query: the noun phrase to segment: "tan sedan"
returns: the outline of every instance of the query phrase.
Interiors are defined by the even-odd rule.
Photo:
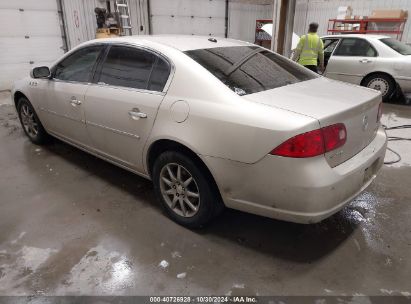
[[[51,67],[40,67],[33,69],[31,76],[15,83],[12,94],[25,132],[32,142],[39,144],[45,143],[50,135],[153,181],[155,193],[170,217],[179,223],[191,227],[202,226],[221,211],[224,206],[278,219],[302,223],[318,222],[341,209],[371,183],[383,163],[386,147],[386,135],[380,124],[381,108],[381,95],[376,91],[323,78],[270,51],[248,43],[226,39],[190,36],[140,36],[97,40],[85,43],[69,52]]]

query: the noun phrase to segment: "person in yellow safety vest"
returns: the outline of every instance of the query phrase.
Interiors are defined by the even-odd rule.
[[[323,73],[324,69],[324,46],[322,41],[317,34],[318,27],[318,23],[311,23],[309,26],[309,30],[307,35],[301,36],[298,44],[293,56],[293,60],[314,72],[318,73],[318,59],[320,64],[320,69]]]

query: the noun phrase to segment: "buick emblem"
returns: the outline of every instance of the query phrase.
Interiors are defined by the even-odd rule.
[[[369,123],[368,121],[368,117],[366,114],[363,118],[362,122],[363,126],[363,130],[365,131],[368,127]]]

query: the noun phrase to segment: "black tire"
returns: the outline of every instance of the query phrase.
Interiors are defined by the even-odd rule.
[[[363,81],[363,86],[381,91],[383,101],[385,102],[389,101],[396,89],[396,82],[389,76],[381,73],[377,73],[366,77]]]
[[[39,119],[33,107],[29,101],[25,97],[21,97],[18,101],[17,106],[17,110],[20,121],[23,129],[28,138],[35,144],[40,145],[44,144],[48,142],[50,138],[49,134],[46,132]]]
[[[220,213],[224,208],[222,201],[211,175],[195,161],[185,154],[174,151],[166,151],[159,155],[153,164],[152,176],[155,194],[169,217],[179,224],[191,228],[198,228],[203,226]],[[191,176],[192,180],[189,185],[185,186],[181,183],[171,180],[167,166],[172,170],[174,177],[178,177],[176,171],[179,165],[181,171],[179,179],[183,181]],[[175,207],[170,206],[178,195],[179,187],[182,193],[178,199],[184,200],[183,196],[192,201],[192,206],[197,207],[197,211],[195,211],[183,201],[184,209],[187,213],[183,212],[183,208],[178,200],[175,204]],[[188,194],[196,193],[197,188],[199,196],[197,201]],[[166,186],[168,191],[174,191],[174,194],[164,195]],[[174,184],[171,186],[161,178],[165,177]],[[189,216],[189,212],[194,213]]]

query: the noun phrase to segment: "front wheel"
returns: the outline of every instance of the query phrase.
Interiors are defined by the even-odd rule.
[[[166,151],[160,155],[154,163],[152,176],[154,185],[155,194],[169,216],[176,222],[182,225],[192,228],[200,227],[208,222],[221,210],[222,206],[221,200],[210,176],[194,161],[189,157],[182,153],[173,151]]]
[[[382,98],[384,102],[389,101],[389,99],[395,91],[396,85],[395,81],[390,77],[386,75],[382,74],[373,74],[375,75],[371,75],[364,79],[363,85],[369,88],[380,91],[382,95]]]
[[[49,140],[49,136],[42,125],[32,105],[26,98],[23,97],[18,100],[17,107],[18,115],[22,126],[25,133],[33,143],[40,145],[45,143]]]

